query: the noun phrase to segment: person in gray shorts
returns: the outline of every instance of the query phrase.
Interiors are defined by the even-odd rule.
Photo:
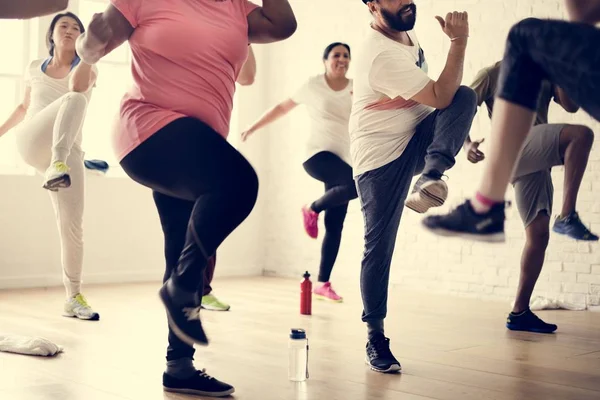
[[[587,127],[579,125],[555,124],[548,124],[548,110],[552,99],[568,112],[575,112],[580,108],[569,99],[561,89],[549,82],[543,82],[535,123],[524,144],[513,172],[512,183],[514,187],[517,206],[526,231],[526,242],[523,252],[520,279],[516,300],[512,311],[507,318],[507,329],[545,333],[551,333],[557,329],[557,325],[545,323],[531,312],[529,304],[534,287],[542,268],[549,239],[550,216],[553,204],[553,186],[551,174],[551,167],[565,165],[564,192],[561,214],[556,217],[553,232],[566,235],[576,240],[597,241],[598,237],[589,231],[581,221],[576,211],[576,200],[593,142],[593,132]],[[478,107],[485,102],[491,119],[495,92],[501,63],[480,70],[471,87],[476,92]],[[469,161],[476,163],[483,160],[485,156],[477,147],[484,140],[472,141],[469,136],[465,142],[464,147]]]

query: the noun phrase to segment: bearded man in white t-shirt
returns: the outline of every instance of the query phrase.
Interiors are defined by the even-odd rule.
[[[373,17],[371,28],[355,61],[354,97],[350,123],[351,153],[356,183],[365,221],[365,248],[361,274],[361,289],[364,309],[362,319],[368,326],[367,360],[373,370],[380,372],[395,372],[402,368],[389,349],[389,340],[384,336],[383,322],[387,312],[387,297],[390,268],[396,237],[404,205],[422,214],[432,207],[441,206],[447,198],[448,190],[446,183],[441,179],[445,171],[454,165],[456,156],[469,132],[476,110],[476,95],[469,87],[461,86],[464,58],[469,34],[468,15],[463,12],[448,13],[445,19],[436,16],[444,32],[450,38],[450,48],[445,67],[437,81],[428,78],[425,56],[414,31],[417,9],[412,0],[363,0]],[[412,179],[417,173],[421,175],[408,196]]]

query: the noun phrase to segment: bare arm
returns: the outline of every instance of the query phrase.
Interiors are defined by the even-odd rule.
[[[600,0],[566,0],[566,5],[569,16],[571,21],[591,24],[595,24],[600,22]]]
[[[78,54],[84,63],[91,64],[95,64],[103,57],[119,46],[127,40],[133,32],[134,29],[120,11],[111,4],[107,8],[103,13],[94,15],[90,23],[87,31],[78,38],[76,46]]]
[[[75,69],[72,74],[70,78],[69,85],[69,90],[73,92],[78,92],[82,93],[87,92],[89,88],[93,86],[96,80],[96,74],[93,69],[92,65],[86,63],[82,61]]]
[[[284,40],[291,36],[297,30],[297,23],[292,8],[287,0],[263,0],[263,5],[252,12],[247,16],[248,24],[248,34],[250,42],[255,43],[269,43]]]
[[[274,122],[282,117],[288,113],[298,105],[291,99],[287,99],[280,103],[270,109],[253,124],[246,131],[242,132],[242,140],[244,141],[255,132],[260,129]]]
[[[17,125],[22,122],[25,116],[29,106],[31,89],[28,85],[25,92],[24,98],[21,104],[18,105],[13,112],[4,123],[0,127],[0,137],[1,137]]]
[[[256,73],[256,62],[252,47],[253,46],[249,46],[248,56],[238,76],[237,81],[240,85],[244,86],[248,86],[253,84],[255,79]]]
[[[463,77],[464,61],[468,39],[468,17],[467,13],[458,13],[448,13],[445,22],[439,17],[437,17],[445,33],[449,36],[452,41],[445,66],[437,81],[431,81],[418,93],[411,99],[422,104],[428,105],[437,109],[442,109],[449,106],[461,83]]]
[[[0,18],[25,19],[51,14],[61,11],[67,8],[68,4],[68,0],[0,0]]]
[[[554,90],[554,101],[562,107],[566,111],[570,113],[574,113],[578,111],[580,107],[559,87],[553,84]]]

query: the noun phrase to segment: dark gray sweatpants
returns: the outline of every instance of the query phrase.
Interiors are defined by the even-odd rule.
[[[365,247],[361,270],[361,289],[364,311],[361,319],[368,324],[370,329],[383,332],[383,321],[386,316],[390,267],[401,216],[413,176],[425,171],[433,170],[443,173],[455,164],[455,158],[469,133],[476,110],[476,95],[472,89],[461,85],[455,96],[452,103],[448,108],[435,111],[417,126],[416,132],[401,156],[388,164],[374,170],[363,173],[356,178],[357,187],[363,213],[365,229]]]

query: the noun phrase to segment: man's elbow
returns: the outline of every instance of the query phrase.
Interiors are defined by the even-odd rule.
[[[59,12],[65,10],[68,6],[69,1],[67,0],[54,0],[52,1],[51,2],[52,8],[51,12]]]
[[[281,23],[277,28],[272,31],[272,37],[277,40],[284,40],[290,37],[296,32],[297,28],[297,22],[295,17],[291,17],[291,18]]]
[[[248,77],[244,77],[237,80],[238,84],[240,84],[242,86],[251,86],[255,81],[255,80],[254,76],[250,76]]]

